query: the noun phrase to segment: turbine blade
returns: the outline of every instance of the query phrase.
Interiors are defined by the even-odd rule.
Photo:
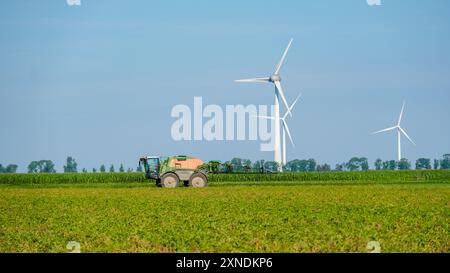
[[[400,125],[402,118],[404,110],[405,105],[405,101],[404,100],[402,107],[400,115],[398,121],[397,125],[400,126]]]
[[[299,94],[295,100],[294,101],[290,108],[290,110],[292,110],[297,102],[298,100],[302,95],[300,92]]]
[[[283,123],[283,127],[285,130],[288,136],[293,147],[295,147],[295,145],[291,136],[289,128],[286,121],[283,118],[282,123]]]
[[[276,68],[274,74],[279,74],[279,72],[284,62],[288,52],[290,48],[293,41],[292,37],[288,45],[283,54],[283,55]]]
[[[416,146],[415,142],[409,137],[405,130],[404,130],[400,127],[398,127],[400,130],[407,138],[412,144]]]
[[[384,132],[391,131],[397,128],[397,126],[393,127],[392,127],[381,130],[373,133],[371,134],[376,134]]]
[[[274,83],[278,92],[280,95],[284,105],[285,105],[285,106],[287,110],[287,114],[289,114],[292,118],[291,110],[290,112],[289,106],[284,95],[283,90],[281,86],[281,85],[280,81],[275,81]]]
[[[242,83],[256,83],[254,82],[261,83],[266,83],[270,81],[270,78],[266,77],[262,77],[264,78],[255,78],[247,79],[235,80],[235,82]]]
[[[293,109],[298,100],[301,96],[302,95],[300,92],[299,94],[295,100],[289,108],[290,113]],[[287,111],[282,118],[283,119],[285,119],[287,117],[288,113]]]

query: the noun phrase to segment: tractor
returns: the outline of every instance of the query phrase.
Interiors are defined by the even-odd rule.
[[[172,156],[163,158],[156,156],[146,156],[140,158],[139,165],[144,167],[145,174],[145,178],[155,180],[158,187],[162,187],[171,188],[179,186],[182,181],[184,186],[199,187],[205,187],[208,183],[208,178],[207,173],[199,169],[198,167],[203,165],[203,161],[193,157],[185,156],[179,155],[181,156]]]

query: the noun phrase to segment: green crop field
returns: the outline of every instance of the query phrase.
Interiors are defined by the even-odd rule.
[[[215,182],[224,182],[229,185],[231,184],[253,182],[287,182],[304,183],[312,182],[316,183],[329,182],[336,182],[365,183],[369,182],[384,183],[414,183],[418,182],[427,183],[433,183],[450,182],[450,170],[409,170],[405,171],[377,171],[335,172],[311,172],[267,174],[254,173],[244,174],[209,174],[209,181],[218,184]],[[0,174],[0,184],[15,185],[21,185],[28,184],[32,185],[41,184],[47,185],[52,184],[92,184],[115,183],[123,183],[127,184],[131,183],[142,182],[147,183],[142,173],[76,173],[72,174],[68,173],[60,174]]]
[[[141,179],[141,174],[106,174],[0,175],[0,252],[68,252],[67,242],[75,241],[80,244],[81,252],[368,252],[367,243],[374,240],[380,243],[382,252],[450,252],[450,180],[448,171],[431,171],[419,172],[404,172],[330,173],[322,175],[317,173],[272,175],[267,177],[247,175],[212,176],[209,188],[189,188],[161,189]],[[229,181],[238,177],[240,181]]]

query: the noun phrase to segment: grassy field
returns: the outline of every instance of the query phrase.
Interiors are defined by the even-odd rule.
[[[70,183],[60,184],[0,183],[0,252],[67,252],[66,246],[69,241],[75,241],[81,244],[81,252],[368,252],[366,246],[369,241],[379,241],[382,252],[450,252],[450,184],[448,180],[419,181],[411,179],[397,183],[378,181],[320,181],[305,183],[298,183],[290,181],[264,182],[211,182],[211,187],[198,189],[190,188],[161,189],[147,183],[138,182],[122,183],[115,182],[101,183]]]

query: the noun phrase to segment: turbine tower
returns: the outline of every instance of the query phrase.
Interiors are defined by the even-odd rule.
[[[286,112],[283,117],[279,117],[282,124],[282,130],[283,128],[282,135],[282,166],[284,166],[287,164],[286,155],[286,134],[287,134],[293,147],[295,147],[289,128],[288,123],[287,125],[286,119],[288,115],[288,112]],[[299,94],[293,103],[287,110],[292,111],[299,98],[301,97],[301,94]],[[273,120],[275,120],[276,119],[272,116],[254,116],[257,118]]]
[[[397,158],[399,162],[402,158],[401,153],[401,134],[402,134],[414,145],[416,145],[413,140],[409,137],[405,130],[400,126],[402,119],[403,114],[405,105],[405,102],[403,102],[403,104],[398,121],[397,125],[393,127],[388,128],[372,133],[375,134],[376,134],[389,131],[397,130],[397,143],[398,147],[397,152]]]
[[[281,59],[275,69],[274,73],[269,77],[255,78],[239,80],[236,80],[236,82],[243,83],[273,83],[275,86],[275,91],[274,114],[274,128],[275,133],[274,140],[274,161],[278,163],[279,167],[279,171],[282,171],[281,165],[283,164],[281,156],[280,129],[280,112],[279,105],[280,97],[287,110],[288,115],[292,116],[281,85],[281,78],[279,74],[292,43],[294,39],[291,39],[288,45],[283,54]]]

